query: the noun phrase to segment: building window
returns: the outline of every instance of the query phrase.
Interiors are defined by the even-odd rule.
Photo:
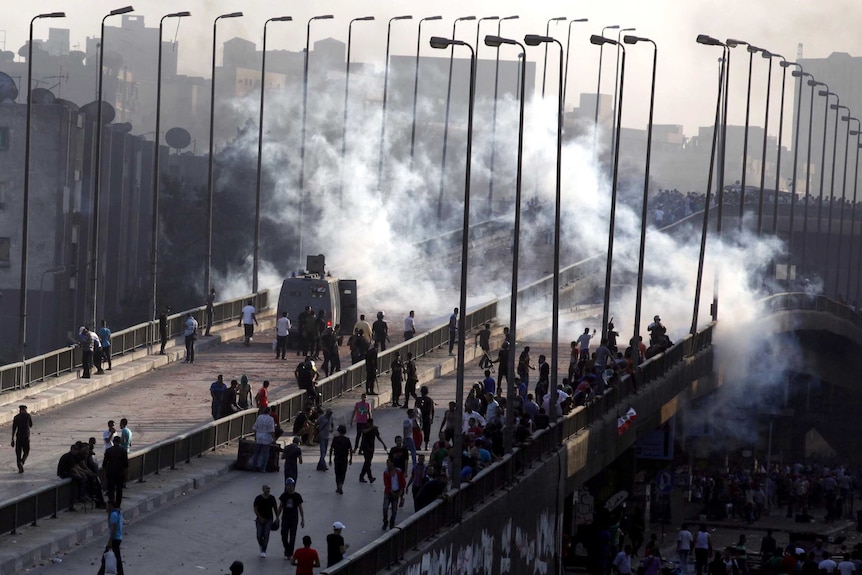
[[[7,237],[0,237],[0,267],[8,267],[11,262],[10,258],[11,242],[11,238]]]
[[[0,126],[0,151],[5,151],[9,149],[9,128],[4,126]]]

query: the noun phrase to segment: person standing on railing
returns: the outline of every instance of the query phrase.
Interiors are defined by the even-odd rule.
[[[111,351],[111,339],[112,331],[107,327],[106,320],[101,320],[101,326],[97,332],[101,342],[102,353],[100,363],[107,363],[107,369],[109,372],[112,368]]]
[[[210,331],[213,323],[214,309],[214,303],[216,296],[216,291],[213,287],[207,297],[205,302],[206,308],[205,315],[206,313],[206,328],[204,336],[211,336]]]
[[[12,424],[12,439],[11,446],[15,448],[17,466],[20,474],[24,472],[24,464],[29,454],[30,448],[30,431],[33,424],[31,416],[27,411],[27,405],[20,405],[18,414],[13,417]]]

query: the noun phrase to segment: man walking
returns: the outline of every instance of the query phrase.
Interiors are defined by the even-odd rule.
[[[254,326],[260,324],[256,318],[256,309],[253,305],[253,300],[248,300],[246,305],[242,309],[239,325],[244,328],[244,346],[249,347],[254,333]]]
[[[491,337],[490,323],[485,323],[483,329],[479,331],[475,338],[474,344],[482,349],[483,354],[479,361],[479,365],[480,369],[485,369],[489,368],[494,364],[490,357],[490,335]]]
[[[334,429],[333,412],[332,408],[327,408],[323,414],[318,416],[317,421],[317,432],[320,454],[319,461],[317,467],[317,471],[327,471],[326,458],[331,433]]]
[[[117,569],[115,573],[118,575],[124,575],[124,571],[120,549],[123,537],[123,517],[120,508],[109,501],[107,506],[109,529],[109,537],[108,542],[105,548],[105,553],[112,550],[116,560]],[[105,564],[103,555],[101,566],[97,575],[105,575]]]
[[[20,405],[18,414],[14,416],[12,423],[12,439],[11,446],[15,448],[16,460],[19,473],[24,473],[24,464],[29,454],[30,448],[30,431],[32,427],[32,419],[30,415],[27,411],[27,405]]]
[[[278,506],[276,499],[270,494],[270,485],[262,485],[262,494],[257,495],[253,503],[253,507],[255,515],[256,536],[260,551],[260,557],[265,559],[271,529],[273,521],[277,516]]]
[[[372,415],[372,410],[371,406],[367,401],[367,396],[364,392],[361,396],[360,401],[356,402],[351,416],[350,423],[351,426],[356,425],[356,436],[354,450],[358,450],[363,430],[364,430],[369,419]]]
[[[270,407],[266,407],[260,415],[259,414],[252,428],[255,433],[255,449],[253,459],[253,465],[256,471],[261,472],[265,472],[268,464],[273,436],[275,432],[275,422],[273,418],[270,414],[271,410]]]
[[[161,356],[166,354],[165,350],[168,339],[168,315],[171,311],[171,307],[165,306],[159,317],[160,353]]]
[[[384,486],[383,519],[383,530],[394,528],[397,513],[399,505],[403,500],[406,484],[405,475],[401,470],[396,468],[392,458],[386,460],[387,469],[383,474]]]
[[[456,306],[453,311],[453,312],[449,319],[448,327],[449,335],[449,355],[452,356],[454,355],[453,351],[456,341],[458,333],[458,314],[459,310]]]
[[[290,563],[296,567],[295,575],[313,575],[313,569],[320,566],[319,555],[315,549],[311,548],[312,541],[310,536],[307,535],[302,538],[303,548],[297,550],[294,554]]]
[[[343,494],[343,486],[346,475],[348,465],[352,465],[352,459],[353,451],[350,439],[346,437],[346,427],[343,425],[339,425],[337,431],[338,435],[333,438],[329,453],[329,464],[333,465],[333,453],[334,455],[334,465],[336,484],[337,488],[335,493]]]
[[[410,310],[410,311],[404,322],[404,341],[408,340],[415,336],[416,332],[415,321],[415,314],[414,310]]]
[[[342,560],[349,545],[345,543],[344,539],[341,533],[345,526],[342,522],[336,521],[333,525],[333,532],[327,536],[327,567],[330,567]]]
[[[284,556],[288,558],[293,556],[295,546],[297,530],[298,525],[305,529],[303,503],[303,499],[301,495],[295,491],[295,482],[291,479],[287,479],[285,483],[285,490],[281,495],[279,499],[278,514],[282,519],[281,532],[281,537],[284,549]]]

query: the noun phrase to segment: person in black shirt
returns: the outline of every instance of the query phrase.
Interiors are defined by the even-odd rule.
[[[284,555],[289,558],[293,556],[296,541],[297,527],[305,527],[304,519],[303,500],[302,496],[295,491],[295,482],[291,479],[285,480],[285,490],[279,498],[278,514],[282,517],[281,537],[284,548]]]
[[[33,424],[31,416],[27,411],[27,405],[20,405],[18,414],[13,418],[12,425],[12,439],[11,446],[15,448],[16,460],[19,473],[24,473],[24,464],[29,454],[30,446],[30,430]]]
[[[399,352],[394,352],[394,358],[391,364],[391,377],[392,403],[393,407],[400,407],[399,399],[402,393],[402,385],[403,381],[404,365]],[[407,407],[407,403],[409,398],[405,398],[405,407]]]
[[[112,502],[115,507],[121,507],[123,487],[128,467],[128,453],[121,445],[122,441],[120,437],[114,436],[112,447],[105,451],[103,463],[103,468],[105,472],[108,495],[108,500]]]
[[[253,506],[256,517],[255,523],[257,540],[260,547],[260,557],[265,558],[273,521],[277,515],[278,509],[278,504],[274,496],[271,495],[269,485],[262,485],[262,494],[257,496],[254,501]]]
[[[376,479],[372,473],[371,466],[376,442],[379,440],[386,451],[387,447],[380,436],[378,428],[374,425],[373,418],[369,418],[363,431],[360,442],[360,452],[364,457],[364,463],[360,473],[359,482],[366,483],[364,477],[367,475],[369,482],[373,483]]]
[[[389,340],[388,331],[388,324],[384,319],[384,312],[381,311],[377,313],[377,319],[372,326],[372,337],[374,342],[382,352],[386,350],[386,344]]]
[[[423,436],[425,446],[425,450],[428,450],[430,440],[431,428],[433,423],[435,403],[428,395],[429,391],[427,386],[420,387],[420,397],[416,399],[415,406],[420,411]],[[407,354],[409,359],[411,354]],[[417,444],[417,449],[421,447]]]
[[[376,342],[366,351],[364,358],[366,363],[366,393],[370,395],[378,395],[374,391],[374,386],[376,382],[378,362],[378,347]]]
[[[407,468],[407,459],[410,454],[409,450],[403,446],[403,438],[399,436],[394,437],[395,444],[389,452],[389,457],[393,462],[396,468],[399,469],[406,474]]]
[[[168,339],[168,329],[167,325],[168,319],[168,315],[171,311],[171,307],[165,306],[162,312],[159,316],[160,353],[160,355],[166,355],[165,349]],[[208,330],[206,335],[209,335]]]
[[[341,561],[349,545],[345,543],[344,539],[341,533],[346,526],[340,522],[336,521],[333,525],[333,532],[327,536],[327,568]]]
[[[414,505],[417,512],[445,494],[448,483],[445,471],[440,471],[436,476],[425,483],[419,490],[414,499]]]
[[[348,465],[352,465],[352,459],[353,451],[351,441],[346,435],[346,427],[340,424],[337,429],[338,434],[332,441],[329,452],[329,464],[333,465],[333,453],[335,457],[334,469],[337,488],[335,493],[343,494],[343,485],[346,475]]]

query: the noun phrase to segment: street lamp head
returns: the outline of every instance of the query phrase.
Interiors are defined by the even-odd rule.
[[[751,54],[753,54],[762,51],[762,49],[758,47],[749,44],[746,49]]]
[[[696,37],[696,42],[700,44],[712,46],[724,46],[726,45],[717,39],[705,34],[701,34]]]
[[[333,15],[329,14],[327,15],[321,15],[312,17],[311,20],[327,20],[332,19],[335,17]]]
[[[241,12],[234,12],[232,13],[224,14],[217,17],[217,19],[235,18],[239,17],[243,17],[243,13]]]
[[[537,46],[544,43],[548,43],[554,41],[551,37],[533,34],[529,34],[524,37],[524,43],[530,46]]]
[[[113,16],[125,14],[133,11],[135,9],[131,6],[127,6],[125,7],[113,10],[109,13],[109,16]]]
[[[606,44],[619,45],[615,40],[598,35],[591,35],[590,40],[591,44],[602,46],[600,45]],[[525,36],[525,42],[529,43]]]
[[[761,51],[761,57],[764,59],[770,59],[777,55],[773,54],[767,50],[763,49]]]
[[[740,40],[734,39],[727,39],[726,41],[726,45],[730,47],[736,47],[742,45],[748,45],[748,42]]]
[[[500,20],[512,20],[519,19],[519,15],[511,15],[509,16],[508,16],[500,18]]]
[[[413,16],[411,15],[402,15],[400,16],[393,17],[389,20],[391,21],[404,20],[412,20]]]
[[[354,18],[353,21],[374,21],[376,17],[372,16],[366,16],[362,17]]]
[[[442,20],[442,16],[440,15],[434,15],[436,16],[425,17],[421,20],[428,21],[433,21]]]
[[[480,18],[480,20],[491,21],[501,20],[499,16],[486,16],[488,17],[484,17]]]
[[[789,61],[785,60],[780,61],[780,65],[782,68],[786,68],[790,66],[798,66],[802,67],[796,62]]]
[[[282,16],[280,17],[275,17],[270,19],[270,21],[279,22],[287,21],[291,21],[293,20],[291,16]]]
[[[602,29],[619,29],[620,27],[620,25],[608,25],[610,26],[606,26]]]
[[[484,41],[486,46],[493,47],[498,47],[503,44],[517,45],[517,43],[515,40],[494,35],[486,35]]]
[[[849,115],[847,116],[842,116],[842,121],[847,121],[845,122],[854,121],[859,121],[855,118],[849,116]]]
[[[36,17],[38,18],[62,18],[66,17],[66,16],[65,12],[50,12],[52,13],[41,14]]]
[[[476,20],[476,16],[463,16],[465,17],[460,17],[455,20],[456,22],[461,21],[472,21]]]
[[[834,93],[828,90],[819,90],[818,93],[821,96],[827,97],[834,95]],[[819,84],[823,85],[825,84],[821,83]]]
[[[623,42],[627,44],[635,44],[639,41],[644,39],[639,37],[631,35],[625,35],[623,38]]]
[[[547,22],[563,21],[567,20],[567,17],[564,17],[563,16],[559,17],[550,18]]]
[[[437,49],[445,49],[456,43],[455,40],[448,38],[440,37],[436,36],[432,36],[429,41],[431,47]]]
[[[620,29],[620,33],[628,31],[634,31],[637,29],[634,27],[627,27],[629,28],[624,28]]]
[[[812,77],[807,81],[808,85],[814,87],[822,85],[825,85],[825,83],[815,80],[812,75]]]
[[[831,104],[830,107],[830,109],[836,110],[843,109],[847,109],[849,112],[849,108],[846,106],[838,104]]]
[[[587,18],[577,18],[579,19],[574,19],[569,22],[571,23],[582,23],[589,22],[589,19]]]
[[[166,17],[172,17],[170,18],[177,17],[186,17],[191,16],[191,15],[190,11],[182,11],[180,12],[172,13],[167,15]]]

